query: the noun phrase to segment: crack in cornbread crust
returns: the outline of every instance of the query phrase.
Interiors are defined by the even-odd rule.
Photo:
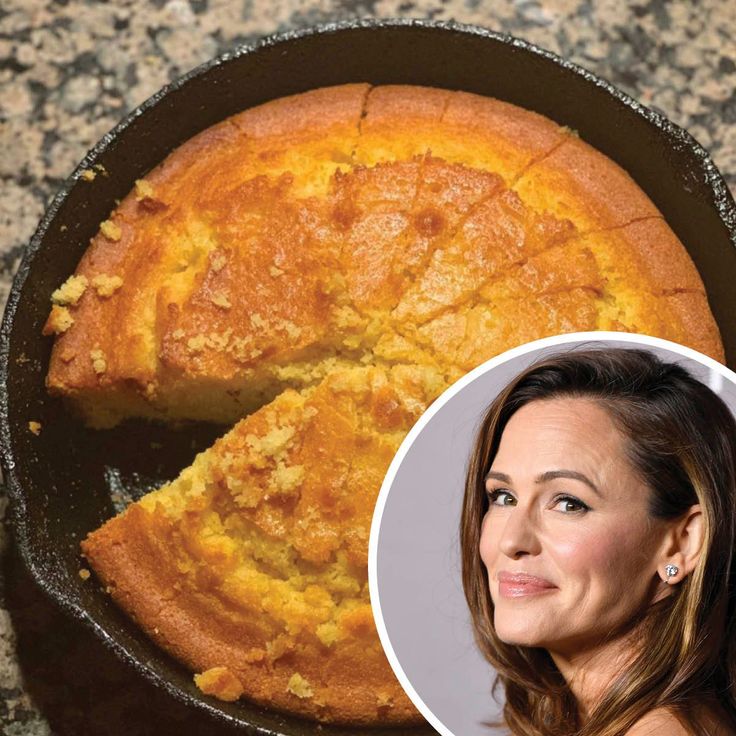
[[[368,538],[377,489],[404,435],[445,383],[431,370],[405,366],[386,370],[370,367],[336,371],[317,387],[297,392],[290,390],[239,423],[189,466],[176,481],[148,495],[84,540],[83,551],[115,599],[159,643],[197,672],[225,667],[251,698],[265,704],[310,715],[324,721],[404,723],[419,718],[392,674],[377,637],[370,606],[366,571]],[[309,686],[300,697],[288,685],[296,675]]]
[[[216,125],[180,147],[126,198],[91,245],[77,272],[92,283],[102,275],[123,281],[107,298],[88,288],[69,310],[75,322],[56,340],[48,380],[50,390],[72,398],[93,423],[108,424],[130,415],[234,421],[288,389],[324,385],[352,366],[364,364],[386,371],[422,366],[436,377],[432,397],[462,374],[498,352],[531,339],[573,330],[610,329],[646,332],[685,343],[720,359],[723,352],[700,279],[681,244],[634,182],[612,162],[551,121],[508,104],[463,93],[418,88],[348,85],[275,101]],[[188,621],[175,629],[164,628],[134,588],[143,569],[143,546],[125,535],[188,532],[190,559],[208,556],[194,544],[201,529],[144,508],[146,502],[92,535],[88,554],[116,597],[160,641],[194,669],[214,671],[232,662],[223,681],[232,685],[236,671],[248,696],[324,720],[411,719],[413,710],[401,692],[381,705],[344,688],[337,700],[302,697],[288,688],[293,676],[301,694],[320,690],[305,671],[279,671],[268,696],[254,680],[259,646],[228,650],[228,624],[203,636],[221,658],[209,657],[191,641],[191,622],[200,617],[218,619],[193,585],[188,595],[174,594],[178,606],[200,606],[171,617]],[[323,537],[309,537],[308,516],[302,528],[290,525],[269,508],[242,533],[255,541],[264,533],[303,556],[301,564],[334,565],[338,552],[365,576],[362,536],[343,549],[329,547],[349,534],[334,523],[321,527]],[[318,481],[319,473],[299,475],[298,464],[280,470],[282,480],[304,489]],[[373,633],[359,646],[378,652],[374,670],[397,688]],[[351,513],[371,513],[383,472],[373,473],[373,489]],[[352,445],[343,457],[343,483],[364,455]],[[265,622],[251,624],[261,638],[272,634]],[[214,610],[231,611],[234,604],[219,597]],[[149,565],[147,586],[155,587],[157,570]],[[242,467],[227,475],[232,480],[249,473]],[[275,533],[279,523],[290,532],[288,539]],[[131,556],[109,556],[109,545]],[[254,480],[251,487],[259,495],[265,487]],[[539,188],[556,186],[554,198]],[[348,435],[339,415],[330,417]],[[396,447],[406,428],[394,433]]]

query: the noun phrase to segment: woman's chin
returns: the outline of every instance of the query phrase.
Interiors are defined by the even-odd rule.
[[[516,617],[516,618],[501,616],[494,617],[494,628],[498,637],[506,644],[527,647],[544,647],[544,642],[548,639],[538,628],[538,623],[528,623]]]

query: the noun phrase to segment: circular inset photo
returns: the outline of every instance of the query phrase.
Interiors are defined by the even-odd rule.
[[[660,733],[736,734],[736,688],[730,675],[736,665],[736,374],[710,358],[672,342],[634,334],[596,332],[563,335],[526,344],[481,365],[445,392],[424,414],[403,443],[386,476],[373,519],[369,557],[371,597],[381,640],[396,674],[417,708],[443,736],[595,734]]]

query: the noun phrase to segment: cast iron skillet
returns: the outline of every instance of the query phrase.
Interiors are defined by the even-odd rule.
[[[54,199],[27,248],[10,295],[0,335],[0,393],[2,460],[11,499],[11,520],[20,553],[34,578],[69,614],[89,625],[122,659],[173,696],[251,734],[314,734],[316,725],[241,702],[232,705],[206,697],[193,686],[191,674],[148,641],[96,585],[80,580],[78,542],[126,503],[179,471],[224,431],[222,427],[198,426],[181,431],[134,421],[106,432],[88,431],[65,413],[60,401],[47,397],[44,385],[52,340],[41,336],[51,293],[75,268],[100,223],[140,178],[187,138],[230,115],[274,98],[324,86],[353,82],[416,84],[463,90],[493,96],[536,111],[580,132],[581,137],[623,166],[646,191],[688,249],[703,278],[725,344],[728,366],[736,369],[736,315],[731,289],[736,280],[736,208],[723,180],[704,149],[685,132],[590,73],[526,42],[480,28],[444,22],[371,20],[351,22],[283,34],[235,50],[201,66],[157,93],[122,121],[91,150]],[[80,172],[101,163],[110,176],[98,175],[93,183],[80,181]],[[323,728],[333,736],[353,734],[359,729]],[[40,437],[28,431],[29,419],[43,423]],[[428,725],[411,730],[416,734],[433,732]]]

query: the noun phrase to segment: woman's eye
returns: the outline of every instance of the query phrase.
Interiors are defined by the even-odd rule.
[[[514,496],[507,491],[498,489],[492,491],[488,494],[491,505],[500,506],[516,506],[516,500]]]
[[[555,510],[565,513],[577,513],[590,510],[588,506],[580,500],[573,497],[564,496],[556,499],[554,507]]]

